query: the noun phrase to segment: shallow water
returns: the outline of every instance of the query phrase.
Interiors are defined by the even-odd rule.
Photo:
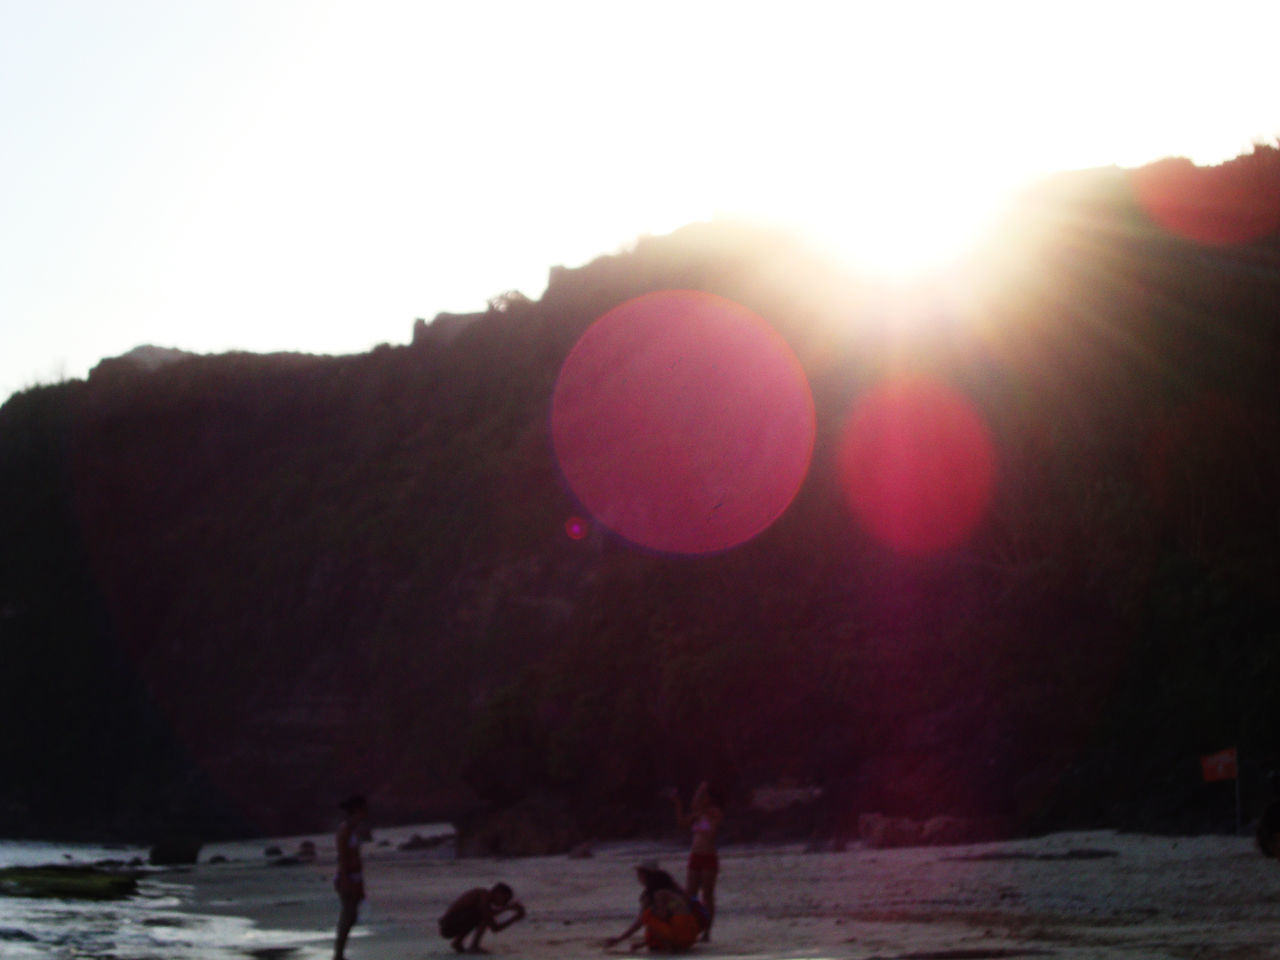
[[[0,896],[0,956],[7,960],[98,960],[245,960],[320,960],[332,954],[332,931],[262,929],[243,917],[201,914],[188,911],[189,884],[178,882],[179,873],[144,868],[137,895],[120,901],[84,901]],[[147,849],[138,847],[0,840],[0,866],[54,864],[92,864],[107,860],[128,862],[136,858],[146,861]],[[313,840],[322,856],[331,853],[332,837],[327,835],[267,838],[211,844],[201,849],[201,863],[218,856],[231,861],[264,861],[266,848],[276,847],[286,854],[295,853],[303,840]],[[452,830],[448,825],[422,825],[376,830],[374,834],[375,849],[391,850],[415,834],[427,837]],[[364,935],[358,927],[352,937]]]
[[[136,857],[145,860],[148,852],[144,847],[113,845],[74,844],[50,842],[0,840],[0,867],[21,865],[26,866],[53,864],[90,864],[105,860],[115,860],[128,861]]]
[[[325,943],[319,940],[314,947],[291,948],[309,935],[303,931],[260,930],[243,918],[197,915],[182,912],[178,888],[156,878],[142,880],[139,895],[122,901],[100,902],[0,897],[0,954],[8,960],[30,960],[52,958],[114,958],[118,960],[240,960],[247,956],[308,960],[325,956]]]

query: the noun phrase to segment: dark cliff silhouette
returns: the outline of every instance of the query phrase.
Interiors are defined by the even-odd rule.
[[[324,825],[333,798],[358,786],[373,795],[383,818],[406,820],[546,800],[585,833],[626,833],[649,825],[657,785],[714,774],[736,791],[784,778],[826,786],[823,828],[841,830],[861,812],[998,816],[1024,830],[1083,824],[1195,830],[1229,824],[1231,805],[1197,778],[1197,755],[1238,744],[1250,803],[1260,810],[1280,742],[1280,422],[1280,248],[1273,225],[1230,229],[1236,187],[1212,193],[1212,211],[1179,230],[1195,194],[1185,168],[1152,167],[1135,178],[1115,169],[1060,176],[1029,192],[969,269],[904,288],[850,276],[788,236],[741,225],[697,224],[574,270],[556,268],[540,301],[504,294],[481,313],[418,323],[412,344],[349,357],[172,355],[153,369],[107,361],[85,381],[26,390],[0,411],[0,835],[149,835],[170,827],[222,834],[299,830]],[[811,466],[789,510],[745,545],[699,557],[641,550],[591,523],[559,475],[548,421],[560,364],[595,319],[629,298],[661,289],[706,290],[751,308],[783,336],[807,375],[817,424]],[[853,403],[892,374],[931,377],[968,399],[991,435],[996,481],[979,523],[960,543],[920,556],[869,536],[841,491],[840,442]],[[1264,197],[1280,197],[1275,149],[1240,159]]]

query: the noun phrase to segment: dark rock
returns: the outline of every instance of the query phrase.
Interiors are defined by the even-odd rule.
[[[197,863],[199,853],[202,845],[200,841],[187,837],[168,837],[159,841],[152,846],[149,852],[148,862],[153,865],[161,866],[180,865],[192,865]]]
[[[452,836],[443,834],[425,838],[418,834],[413,834],[410,838],[399,846],[398,850],[405,851],[425,850],[437,848],[447,841]]]
[[[568,858],[577,860],[593,858],[593,851],[591,845],[586,842],[578,844],[569,850],[568,854]]]
[[[273,845],[264,849],[264,856],[269,858],[282,856],[283,852],[281,848]]]
[[[875,849],[914,846],[921,844],[922,830],[921,822],[906,818],[892,818],[876,813],[860,815],[858,823],[859,837],[866,846]]]
[[[577,828],[562,804],[551,798],[534,798],[502,811],[473,814],[458,824],[457,857],[494,856],[542,856],[564,854],[582,841]]]
[[[947,816],[935,816],[925,822],[921,831],[921,841],[927,845],[954,845],[974,843],[984,839],[980,822],[972,819]]]
[[[296,855],[298,859],[304,862],[314,862],[317,858],[317,849],[313,841],[307,840],[303,840],[300,844]]]
[[[804,853],[843,853],[847,848],[847,841],[845,837],[839,835],[834,837],[816,837],[807,842]]]

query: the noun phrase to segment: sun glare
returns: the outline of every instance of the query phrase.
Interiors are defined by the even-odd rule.
[[[872,177],[846,179],[843,191],[797,203],[791,210],[779,214],[785,225],[813,239],[857,273],[886,280],[908,280],[946,267],[972,251],[1028,178],[1011,175],[997,177],[991,172],[926,171],[904,166],[880,170]]]

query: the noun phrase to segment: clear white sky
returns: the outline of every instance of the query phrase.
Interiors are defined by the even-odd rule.
[[[999,194],[1039,171],[1113,163],[1131,166],[1172,153],[1214,163],[1280,134],[1275,38],[1280,35],[1280,3],[974,3],[522,2],[339,0],[0,0],[0,399],[29,384],[84,375],[97,360],[148,343],[209,353],[233,349],[342,353],[408,340],[414,317],[482,309],[488,297],[516,287],[537,298],[552,264],[577,265],[634,239],[721,211],[803,222],[865,256],[892,250],[894,229],[911,236],[960,229]],[[894,194],[905,177],[915,194]]]

